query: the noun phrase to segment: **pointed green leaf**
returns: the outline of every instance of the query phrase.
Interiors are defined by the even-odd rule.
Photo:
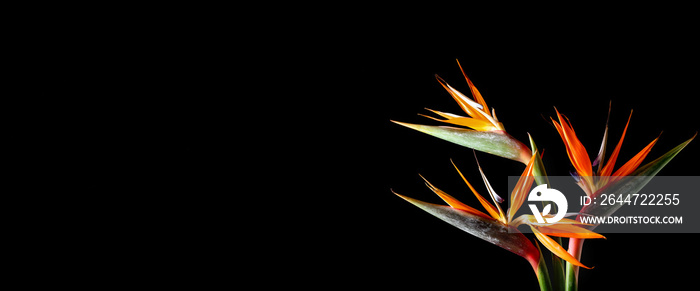
[[[539,258],[539,252],[527,237],[512,227],[504,225],[497,221],[492,219],[488,219],[457,209],[447,206],[434,204],[421,201],[398,194],[394,192],[398,196],[429,213],[450,224],[470,234],[480,238],[514,253],[529,260],[532,264],[537,265]]]
[[[398,124],[436,137],[459,145],[521,162],[527,164],[531,156],[530,150],[526,146],[516,139],[504,132],[479,131],[468,129],[445,126],[431,126],[391,121]]]
[[[684,148],[688,144],[697,136],[697,132],[693,137],[677,146],[665,154],[658,158],[640,167],[634,172],[630,175],[647,176],[654,176]]]

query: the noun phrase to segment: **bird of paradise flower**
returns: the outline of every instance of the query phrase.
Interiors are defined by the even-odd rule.
[[[611,105],[608,110],[608,115],[601,145],[596,157],[592,162],[585,148],[577,137],[569,119],[554,108],[559,122],[550,118],[565,145],[566,151],[570,161],[575,170],[572,174],[578,184],[584,191],[587,196],[594,199],[603,191],[610,191],[612,187],[631,185],[635,191],[625,191],[613,190],[614,193],[633,193],[639,190],[669,161],[694,138],[697,134],[658,159],[640,168],[641,163],[647,156],[660,137],[653,140],[623,165],[613,172],[623,142],[632,117],[632,111],[619,140],[610,156],[605,163],[605,158],[608,136],[608,127]],[[581,215],[609,215],[616,211],[621,205],[593,205],[585,207],[580,211]],[[568,290],[577,290],[578,267],[567,264]],[[569,241],[569,254],[576,258],[580,258],[584,239],[574,238]],[[628,182],[632,179],[633,183],[619,183],[623,181]],[[597,171],[592,170],[594,166],[598,166]]]
[[[552,285],[540,251],[521,233],[515,228],[524,224],[530,227],[538,240],[557,257],[567,261],[566,290],[577,289],[578,267],[589,268],[580,262],[580,242],[587,238],[604,238],[586,227],[590,226],[572,219],[562,219],[559,223],[546,225],[538,224],[532,215],[522,215],[514,219],[514,215],[522,204],[534,180],[539,184],[546,184],[546,173],[534,141],[530,136],[531,149],[507,133],[504,126],[498,119],[493,108],[490,111],[483,97],[457,61],[475,101],[455,89],[436,74],[437,79],[469,117],[427,109],[445,119],[423,116],[439,121],[468,128],[420,125],[393,121],[398,124],[456,144],[524,163],[526,167],[510,197],[510,207],[505,213],[499,205],[503,200],[494,192],[479,164],[478,166],[488,192],[494,204],[490,203],[479,194],[456,167],[457,171],[485,209],[489,215],[462,203],[425,180],[427,186],[450,206],[437,205],[410,198],[392,191],[396,195],[460,229],[504,248],[528,260],[536,273],[542,290],[552,290]],[[607,138],[607,123],[602,145],[596,160],[591,162],[585,149],[576,136],[568,119],[557,111],[559,122],[552,121],[565,144],[568,155],[576,171],[575,176],[579,185],[589,196],[594,195],[603,188],[619,186],[628,190],[639,190],[688,144],[695,136],[653,161],[643,166],[639,166],[658,139],[654,140],[614,173],[612,171],[627,129],[623,133],[620,141],[605,165],[603,163]],[[550,236],[568,237],[570,242],[568,251],[562,247],[559,239],[554,240]],[[580,212],[599,213],[609,213],[615,209],[584,209]],[[641,177],[631,183],[618,183],[626,175]],[[560,284],[554,284],[555,289],[564,289],[564,278],[553,278]],[[593,176],[592,166],[599,165],[597,178]],[[564,276],[561,271],[554,277]]]
[[[533,169],[537,155],[537,151],[531,158],[510,196],[510,206],[505,212],[499,203],[505,200],[500,198],[488,181],[480,165],[478,167],[485,185],[493,204],[483,197],[471,184],[453,162],[454,167],[488,214],[467,205],[461,202],[433,185],[422,176],[428,188],[446,202],[449,206],[437,205],[417,200],[394,192],[398,196],[439,218],[465,231],[515,253],[528,260],[542,285],[549,285],[549,277],[540,252],[517,228],[520,224],[529,226],[542,245],[559,257],[574,265],[589,268],[572,256],[558,243],[549,236],[584,238],[605,238],[599,234],[581,227],[586,224],[565,218],[556,223],[550,224],[539,224],[533,215],[524,214],[516,218],[514,216],[527,197],[534,180]]]

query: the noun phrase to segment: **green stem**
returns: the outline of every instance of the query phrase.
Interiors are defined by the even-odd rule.
[[[552,287],[549,275],[545,261],[541,253],[540,252],[540,257],[539,262],[535,270],[538,280],[540,288],[541,291],[548,291],[553,290]]]
[[[528,255],[526,258],[530,263],[534,270],[538,280],[541,291],[549,291],[553,290],[552,287],[551,282],[545,261],[543,257],[541,249],[537,243],[534,243],[539,252],[539,257],[532,256],[532,254]]]
[[[552,261],[552,283],[555,290],[565,290],[566,279],[565,274],[564,260],[552,253],[551,255]],[[562,245],[561,237],[554,237],[553,239],[560,245]]]
[[[565,274],[563,260],[552,253],[551,255],[552,261],[552,272],[551,283],[555,290],[564,290],[565,282]],[[541,156],[539,156],[536,146],[530,135],[530,142],[532,149],[532,154],[536,155],[535,162],[533,169],[533,175],[538,185],[548,184],[548,188],[552,188],[547,176]],[[559,245],[563,245],[560,237],[554,237],[554,239]],[[554,205],[552,211],[556,213],[556,205]],[[541,206],[545,207],[545,201]]]
[[[579,267],[567,262],[566,267],[566,291],[577,291],[578,287],[578,275]],[[580,261],[584,239],[570,238],[568,252],[575,258]]]
[[[540,254],[540,258],[537,269],[535,270],[538,275],[541,290],[555,290],[559,291],[564,290],[565,278],[563,262],[557,255],[551,254],[552,262],[553,277],[550,280],[548,272],[541,253]],[[528,135],[532,152],[530,153],[535,156],[532,175],[534,176],[537,185],[547,184],[549,189],[552,187],[550,183],[540,154],[531,135],[529,133]],[[555,237],[554,240],[561,246],[561,237]],[[554,205],[553,211],[556,211],[556,205]],[[551,289],[553,285],[555,289]],[[544,201],[542,206],[545,206]],[[539,245],[537,245],[537,246],[539,250]]]

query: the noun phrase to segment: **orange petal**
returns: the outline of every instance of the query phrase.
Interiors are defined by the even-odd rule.
[[[427,186],[436,194],[447,203],[450,207],[462,210],[488,219],[493,219],[484,213],[465,204],[459,201],[448,194],[432,185],[426,178],[421,175],[419,176],[423,178]]]
[[[568,142],[565,135],[564,136],[563,130],[560,124],[556,122],[553,118],[550,118],[552,122],[564,143],[567,154],[571,162],[575,166],[573,167],[577,167],[577,165],[575,165],[575,160],[572,154],[572,151]]]
[[[476,197],[482,205],[487,211],[494,219],[501,220],[499,211],[481,195],[477,192],[464,176],[454,163],[455,162],[451,161],[453,165],[459,174]]]
[[[555,123],[557,130],[564,141],[567,145],[567,153],[569,157],[580,176],[584,176],[588,177],[592,176],[592,168],[589,156],[585,148],[577,137],[573,129],[567,119],[560,114],[555,108],[560,124],[558,125]]]
[[[485,131],[500,130],[490,122],[478,119],[466,117],[462,117],[455,115],[432,110],[428,109],[443,117],[447,118],[447,120],[443,120],[435,118],[430,116],[419,114],[420,115],[437,121],[468,127],[478,131]],[[447,117],[451,115],[453,117]]]
[[[586,239],[605,238],[594,232],[590,234],[586,233],[563,233],[551,232],[551,230],[543,230],[545,235],[560,237],[573,238]]]
[[[434,75],[438,81],[448,92],[455,100],[463,110],[466,113],[471,116],[477,118],[482,114],[477,113],[477,108],[481,105],[473,101],[465,95],[460,92],[452,87],[443,79],[437,75]]]
[[[632,113],[633,112],[631,112],[626,125],[624,129],[620,139],[613,152],[608,160],[607,164],[603,167],[601,171],[599,171],[599,176],[604,177],[610,176],[613,171],[613,168],[615,164],[617,158],[623,141],[625,137],[626,132],[631,119]]]
[[[558,223],[545,226],[535,226],[539,231],[546,235],[562,237],[575,238],[591,239],[598,238],[605,238],[604,236],[587,229],[571,224],[561,224]]]
[[[569,158],[569,159],[576,170],[579,171],[579,168],[583,169],[583,167],[578,164],[578,161],[576,157],[577,156],[569,140],[565,134],[563,129],[561,125],[552,119],[552,121],[559,134],[563,141],[564,142],[566,151]],[[583,175],[580,172],[579,175]]]
[[[512,221],[510,225],[516,227],[521,224],[525,223],[531,226],[546,226],[552,224],[542,224],[538,223],[534,215],[527,214],[523,214],[517,218]],[[593,224],[588,224],[584,223],[574,220],[566,218],[563,218],[556,223],[557,225],[562,224],[566,224],[583,225],[590,226]],[[547,218],[555,216],[550,214],[543,216]]]
[[[565,250],[562,246],[557,243],[552,239],[546,235],[541,233],[533,227],[531,227],[534,233],[537,238],[546,248],[559,257],[574,265],[582,267],[588,269],[592,269],[584,265],[575,258]]]
[[[437,79],[440,83],[450,94],[458,103],[463,110],[469,115],[474,118],[481,120],[487,121],[491,123],[496,127],[500,126],[498,122],[492,117],[487,113],[483,111],[483,105],[479,104],[460,92],[449,85],[443,79],[437,75],[435,75]]]
[[[535,160],[538,154],[537,149],[534,154],[533,154],[524,171],[521,175],[512,193],[511,192],[510,205],[508,211],[508,222],[512,221],[513,217],[517,211],[521,206],[529,194],[529,190],[533,183],[534,179],[532,175],[533,168]]]
[[[612,175],[614,176],[625,176],[634,171],[638,167],[648,154],[659,138],[659,136],[655,139],[644,148],[621,167]]]
[[[464,71],[461,65],[457,59],[457,61],[458,65],[470,88],[472,95],[476,101],[477,102],[483,106],[483,110],[486,114],[490,113],[487,105],[485,101],[480,93],[476,87],[468,77]]]
[[[563,218],[556,223],[558,224],[568,224],[583,225],[590,226],[594,224],[589,224],[580,222],[572,219],[567,218]]]

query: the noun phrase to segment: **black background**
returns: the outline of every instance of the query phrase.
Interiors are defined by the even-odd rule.
[[[106,27],[95,25],[103,14],[84,13],[97,20],[77,18],[65,27],[71,16],[50,10],[62,20],[37,23],[37,32],[21,32],[29,56],[15,59],[27,65],[13,76],[40,74],[53,82],[30,80],[27,88],[46,91],[42,109],[70,119],[68,126],[50,119],[47,125],[59,138],[49,137],[41,146],[60,143],[78,153],[48,152],[54,162],[60,185],[83,184],[91,203],[86,208],[82,196],[74,196],[74,207],[108,217],[118,227],[106,227],[101,220],[59,207],[61,214],[69,213],[75,224],[49,218],[66,242],[45,247],[56,238],[31,239],[38,245],[28,252],[62,257],[53,263],[83,280],[94,276],[64,267],[64,262],[75,262],[96,273],[123,276],[94,266],[113,261],[94,255],[86,245],[127,262],[120,270],[166,273],[166,281],[178,283],[200,271],[206,277],[194,280],[198,287],[217,278],[239,285],[239,271],[257,283],[328,284],[325,289],[356,288],[454,287],[464,289],[483,284],[499,289],[537,290],[537,282],[529,264],[519,257],[446,224],[393,195],[389,189],[427,202],[440,202],[423,184],[418,173],[463,202],[478,207],[449,162],[452,158],[472,182],[482,190],[471,150],[395,125],[388,120],[436,124],[415,114],[426,112],[423,107],[460,114],[458,106],[433,77],[438,73],[458,90],[468,89],[455,62],[457,58],[511,135],[525,142],[529,131],[546,154],[544,160],[550,175],[566,175],[571,170],[562,142],[546,119],[554,114],[553,105],[570,118],[582,143],[594,153],[600,144],[609,100],[613,100],[609,146],[614,147],[631,108],[635,112],[619,159],[624,162],[664,130],[648,160],[657,157],[700,131],[697,115],[698,46],[692,18],[671,16],[662,21],[654,11],[612,26],[599,22],[619,15],[592,15],[567,22],[564,12],[553,19],[522,19],[505,23],[502,17],[468,22],[479,10],[452,9],[459,14],[431,22],[421,13],[371,7],[309,7],[312,17],[281,9],[289,19],[267,14],[271,8],[212,10],[171,13],[161,6],[144,14],[146,24],[137,23],[128,12],[106,21]],[[697,235],[607,235],[607,240],[586,241],[582,262],[596,269],[581,271],[581,290],[613,290],[633,287],[682,286],[696,281],[682,271],[695,270]],[[522,172],[522,164],[481,153],[477,154],[494,188],[505,197],[506,177]],[[699,175],[696,165],[700,148],[694,140],[659,175]],[[95,265],[73,258],[83,250]],[[80,169],[79,174],[64,170],[64,160]],[[114,190],[114,196],[101,196],[105,184]],[[45,263],[22,259],[33,267]],[[66,102],[67,111],[53,109]],[[101,238],[92,229],[108,233]]]
[[[338,136],[330,146],[340,146],[339,159],[321,163],[337,164],[341,170],[329,179],[334,211],[343,223],[340,231],[335,223],[322,229],[337,235],[325,237],[320,244],[330,247],[328,263],[340,265],[341,282],[383,287],[412,287],[418,285],[431,288],[458,287],[486,284],[501,289],[537,290],[537,281],[528,263],[515,255],[452,227],[393,195],[390,190],[428,202],[442,203],[423,183],[419,173],[437,186],[469,205],[480,207],[449,162],[452,158],[479,191],[483,191],[472,150],[393,124],[389,120],[436,125],[434,121],[421,117],[417,113],[429,114],[424,108],[460,114],[460,108],[434,78],[436,73],[454,87],[465,93],[469,91],[455,60],[459,59],[463,67],[510,134],[526,143],[528,131],[545,154],[544,161],[549,175],[567,175],[572,169],[562,142],[548,118],[555,116],[554,106],[569,118],[579,138],[592,156],[597,153],[603,133],[609,102],[612,100],[608,152],[617,144],[630,112],[634,111],[616,169],[664,131],[645,161],[650,161],[691,137],[700,129],[697,114],[698,47],[687,30],[670,28],[683,27],[684,23],[669,24],[663,28],[638,23],[634,28],[623,26],[613,29],[593,30],[583,25],[562,30],[551,25],[523,28],[510,26],[479,33],[478,27],[466,27],[458,33],[444,33],[429,24],[398,30],[387,24],[342,43],[343,52],[332,56],[332,64],[320,70],[330,76],[332,91],[324,91],[330,96],[340,96],[346,134]],[[608,240],[586,240],[581,261],[594,269],[581,271],[579,285],[581,290],[610,290],[679,286],[695,281],[685,274],[699,257],[694,248],[697,244],[698,234],[606,234]],[[506,197],[506,176],[519,175],[524,167],[520,163],[478,152],[478,158],[496,191]],[[700,147],[697,140],[690,143],[659,175],[700,175],[696,164]]]

